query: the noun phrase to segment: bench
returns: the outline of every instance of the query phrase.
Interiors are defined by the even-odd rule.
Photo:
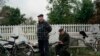
[[[74,44],[71,43],[72,41],[73,43],[74,39],[83,39],[83,37],[80,33],[79,35],[79,32],[68,32],[68,34],[69,34],[71,38],[70,37],[70,42],[71,44],[69,44],[73,47],[85,47],[84,42],[80,40],[81,41],[75,41]],[[93,37],[91,33],[92,32],[86,32],[86,34],[88,35],[88,39],[87,37],[86,40],[88,43],[91,39],[91,37]]]

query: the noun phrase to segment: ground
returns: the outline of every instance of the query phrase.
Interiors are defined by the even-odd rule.
[[[100,52],[95,52],[89,48],[71,48],[72,49],[69,49],[70,54],[71,52],[71,56],[100,56]],[[50,49],[50,56],[56,56],[55,53],[54,49]],[[36,53],[35,56],[39,56],[39,53]]]

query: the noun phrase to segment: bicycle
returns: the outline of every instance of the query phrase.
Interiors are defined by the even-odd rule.
[[[5,45],[0,43],[0,56],[10,56],[10,54],[8,50],[3,46]],[[0,39],[0,41],[6,41],[1,39]],[[1,35],[0,38],[2,38]]]
[[[12,45],[12,47],[10,48],[6,48],[9,50],[10,54],[10,56],[23,56],[21,55],[26,56],[34,56],[34,53],[33,48],[28,42],[27,44],[24,42],[23,42],[20,44],[16,44],[16,40],[20,37],[18,36],[10,36],[15,40],[13,41],[8,41],[8,43],[4,45]]]

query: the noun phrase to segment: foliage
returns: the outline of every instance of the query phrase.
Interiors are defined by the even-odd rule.
[[[86,22],[90,19],[89,18],[93,13],[93,5],[92,0],[81,0],[83,1],[75,0],[49,0],[50,5],[51,5],[53,6],[49,7],[50,13],[48,13],[49,22],[53,24],[69,24],[72,23],[70,24],[75,23],[88,23]]]
[[[94,24],[92,23],[99,24],[100,24],[100,4],[99,0],[96,0],[95,4],[96,6],[95,7],[95,11],[91,18],[90,17],[89,23],[90,23]]]
[[[81,23],[87,23],[92,15],[93,15],[93,11],[94,13],[93,8],[94,8],[91,0],[85,0],[81,1],[83,2],[81,10],[80,9],[76,15],[76,22]]]
[[[25,14],[20,15],[22,14],[21,13],[19,9],[17,8],[13,8],[8,6],[4,6],[1,11],[0,14],[3,18],[4,16],[4,22],[1,22],[2,25],[16,25],[20,24],[25,21],[25,17],[24,19]]]
[[[53,8],[52,6],[51,11],[48,15],[50,23],[60,24],[63,23],[68,23],[68,21],[67,20],[72,17],[67,18],[68,16],[72,16],[70,10],[71,6],[68,5],[68,0],[54,0],[56,1],[49,0],[51,1],[49,2],[53,4]]]

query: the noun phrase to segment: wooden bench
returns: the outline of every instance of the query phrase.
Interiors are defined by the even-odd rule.
[[[71,38],[70,37],[70,42],[71,42],[75,39],[83,39],[83,37],[80,33],[79,35],[79,32],[68,32]],[[73,47],[84,47],[85,46],[83,41],[80,40],[80,41],[73,42],[76,43],[74,45],[72,44]],[[88,41],[89,41],[91,37],[93,37],[91,33],[92,32],[86,32],[86,33],[89,37],[86,39],[88,43]]]

